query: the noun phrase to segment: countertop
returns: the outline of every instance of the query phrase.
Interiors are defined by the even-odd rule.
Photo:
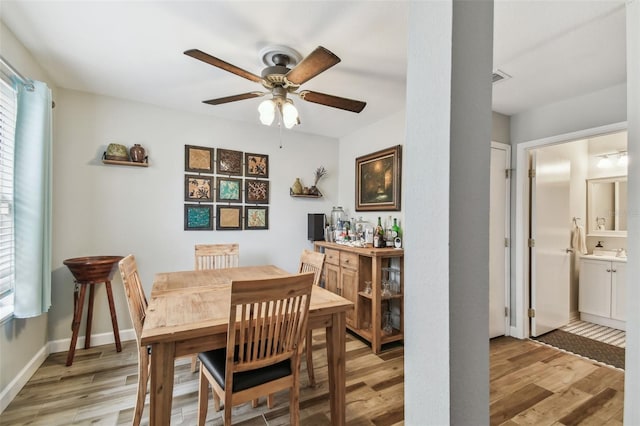
[[[600,255],[589,254],[585,255],[582,255],[581,258],[597,260],[608,261],[624,262],[625,264],[627,261],[627,257],[622,257],[606,255]]]

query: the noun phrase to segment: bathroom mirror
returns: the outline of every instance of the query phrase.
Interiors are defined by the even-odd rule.
[[[590,179],[587,180],[587,213],[588,219],[587,234],[591,236],[627,236],[627,176],[619,176],[617,177]]]

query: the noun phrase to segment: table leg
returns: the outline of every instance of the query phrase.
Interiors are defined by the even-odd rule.
[[[93,311],[94,301],[94,294],[95,284],[87,284],[90,286],[89,293],[88,309],[86,325],[85,339],[85,343],[84,348],[89,350],[90,346],[90,342],[92,322]]]
[[[174,381],[174,372],[175,342],[168,342],[166,343],[159,343],[152,345],[150,377],[151,385],[150,392],[150,425],[158,426],[163,425],[170,425],[172,402],[172,396]]]
[[[66,366],[71,366],[73,361],[78,335],[82,312],[84,303],[84,299],[86,290],[86,286],[81,284],[77,284],[79,287],[79,295],[77,294],[78,290],[78,286],[74,291],[74,315],[72,325],[72,337],[68,354],[66,362]]]
[[[346,369],[345,365],[346,351],[346,339],[345,312],[340,312],[332,315],[332,325],[326,328],[327,355],[330,396],[331,418],[331,424],[335,426],[342,426],[346,424]]]
[[[105,283],[108,300],[112,325],[115,341],[117,352],[121,352],[122,348],[121,349],[121,344],[118,325],[113,296],[112,292],[112,288],[111,284],[108,279]]]

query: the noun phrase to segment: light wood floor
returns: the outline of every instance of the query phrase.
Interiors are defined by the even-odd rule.
[[[624,373],[531,341],[522,341],[510,338],[498,338],[491,341],[490,424],[495,425],[533,424],[537,425],[622,424],[623,390]],[[77,351],[73,366],[65,367],[66,352],[51,355],[14,400],[0,416],[0,425],[71,425],[76,424],[125,425],[131,422],[137,379],[135,341],[123,343],[123,352],[117,353],[112,345]],[[391,347],[376,357],[367,345],[349,334],[347,340],[347,424],[352,425],[403,425],[403,360],[403,346]],[[320,332],[314,335],[314,357],[316,368],[317,388],[308,388],[304,379],[301,390],[301,425],[330,425],[324,338]],[[172,416],[172,425],[195,425],[197,392],[197,374],[190,373],[189,360],[177,361]],[[249,404],[234,408],[234,424],[249,425],[288,425],[287,393],[278,393],[274,410],[268,410],[264,401],[254,410]],[[214,412],[211,402],[207,425],[221,425],[220,414]],[[144,411],[143,424],[148,423],[148,405]]]

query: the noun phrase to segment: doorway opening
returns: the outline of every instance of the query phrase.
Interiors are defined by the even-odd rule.
[[[521,316],[516,318],[516,326],[524,339],[529,337],[558,348],[619,368],[624,369],[625,326],[626,250],[626,156],[627,133],[621,124],[542,141],[535,141],[518,150],[518,165],[526,164],[526,179],[517,184],[516,233],[520,232],[527,247],[517,247],[516,265],[520,265],[522,273],[516,281],[516,293],[525,296],[519,301],[524,303]],[[607,156],[619,161],[600,161]]]
[[[583,140],[594,139],[626,131],[626,123],[615,124],[528,142],[517,145],[516,160],[515,220],[514,277],[511,301],[511,335],[520,338],[531,337],[533,329],[531,317],[538,314],[537,309],[546,308],[545,294],[541,294],[542,300],[536,300],[533,277],[529,274],[536,268],[536,259],[531,257],[531,244],[535,245],[537,241],[530,241],[531,220],[529,213],[533,208],[532,201],[529,197],[530,191],[529,164],[532,152]],[[571,317],[571,310],[578,313],[578,275],[576,269],[576,254],[566,252],[570,247],[572,217],[579,218],[586,233],[588,222],[586,196],[586,173],[580,186],[585,195],[581,195],[574,191],[574,205],[581,204],[582,208],[575,213],[570,213],[563,219],[565,224],[562,229],[564,247],[558,247],[556,255],[562,252],[570,259],[569,271],[575,278],[569,293],[570,312],[568,312],[567,318]],[[618,236],[610,236],[611,242],[607,243],[614,246],[626,245],[626,239]],[[598,240],[587,236],[587,251],[591,254]],[[587,163],[594,160],[587,155]],[[545,325],[546,320],[542,319],[541,325]],[[588,170],[588,164],[583,166]],[[579,201],[581,196],[583,201]]]

